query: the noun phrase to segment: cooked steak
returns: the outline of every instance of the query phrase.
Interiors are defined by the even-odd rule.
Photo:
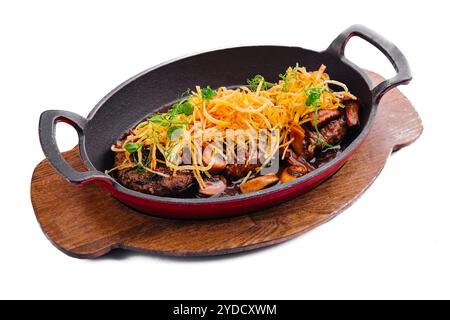
[[[324,125],[327,122],[333,119],[337,118],[341,116],[341,111],[337,109],[322,109],[317,111],[317,126],[320,127]],[[313,119],[311,122],[313,124],[315,123],[314,116]]]
[[[340,143],[344,137],[347,131],[346,118],[343,114],[340,118],[336,119],[330,121],[326,124],[319,130],[320,134],[326,142],[330,145],[335,145]],[[322,142],[318,135],[315,131],[305,128],[305,142],[306,146],[305,159],[309,160],[314,157],[317,150],[324,149],[323,140]]]
[[[345,135],[347,130],[347,127],[345,121],[343,117],[340,118],[335,120],[330,121],[327,125],[320,129],[320,132],[323,137],[327,142],[329,144],[334,145],[340,143]]]
[[[296,167],[302,168],[301,172],[304,174],[308,172],[312,171],[316,168],[303,157],[294,153],[295,152],[289,152],[288,158],[288,162],[292,165]]]
[[[360,106],[360,102],[357,100],[350,100],[345,102],[346,107],[345,109],[347,126],[351,127],[359,125],[359,116],[358,114]]]
[[[228,164],[225,168],[224,172],[225,176],[232,180],[237,180],[246,176],[250,171],[254,171],[256,169],[260,166],[259,159],[255,159],[256,155],[255,153],[251,153],[254,155],[250,160],[248,164],[246,164],[249,157],[249,153],[246,149],[245,152],[241,153],[242,156],[241,159],[238,159],[234,160],[238,163],[232,164]],[[239,158],[239,153],[237,157]]]
[[[237,180],[244,177],[251,171],[253,171],[261,165],[258,164],[230,164],[226,166],[225,170],[225,174],[229,179],[233,180]]]
[[[193,185],[194,181],[192,173],[183,171],[178,171],[175,176],[168,167],[160,166],[153,170],[167,175],[167,177],[163,176],[144,170],[139,170],[135,168],[130,168],[117,171],[116,178],[122,185],[130,189],[141,192],[153,195],[164,196],[176,195],[188,189]],[[120,165],[123,161],[124,157],[123,153],[117,153],[115,159],[116,165]]]

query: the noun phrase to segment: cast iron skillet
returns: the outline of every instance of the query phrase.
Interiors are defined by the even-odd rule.
[[[68,111],[52,110],[43,112],[40,118],[39,129],[40,142],[45,155],[54,168],[71,183],[80,184],[95,181],[107,188],[117,199],[130,206],[143,212],[164,217],[189,218],[212,218],[241,214],[275,205],[308,191],[335,173],[349,158],[361,144],[367,135],[375,117],[379,100],[389,90],[399,85],[408,83],[412,77],[407,61],[404,56],[396,46],[373,31],[361,25],[353,25],[340,34],[325,51],[317,52],[297,47],[273,46],[254,46],[230,48],[202,53],[174,60],[144,71],[120,85],[99,102],[86,118]],[[260,73],[270,81],[276,80],[278,74],[298,62],[310,70],[314,70],[325,64],[332,79],[344,82],[355,95],[361,99],[363,105],[360,116],[361,123],[360,131],[346,149],[334,159],[311,173],[291,182],[274,186],[254,193],[220,198],[185,199],[154,196],[141,193],[125,188],[112,178],[102,172],[112,167],[114,157],[110,147],[125,131],[134,126],[146,116],[176,100],[179,93],[197,85],[214,87],[242,85],[248,78]],[[352,36],[357,36],[369,42],[381,51],[391,62],[397,72],[395,76],[373,87],[369,79],[362,70],[345,58],[344,51],[347,43]],[[69,123],[78,131],[80,155],[89,170],[85,172],[80,172],[71,167],[62,156],[55,141],[55,126],[58,121]]]

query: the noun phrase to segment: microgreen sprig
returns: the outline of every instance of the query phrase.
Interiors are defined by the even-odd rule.
[[[208,87],[201,89],[202,98],[206,100],[210,100],[216,95],[216,91],[210,88],[210,86],[206,86]]]
[[[247,83],[250,90],[252,91],[256,91],[259,85],[261,84],[261,90],[265,90],[275,85],[275,84],[265,81],[264,77],[258,74],[254,77],[250,79],[247,79]],[[261,83],[262,81],[262,85]]]
[[[128,143],[124,145],[124,149],[129,153],[132,154],[134,153],[141,148],[143,144],[142,142],[136,143],[132,142],[128,142]]]

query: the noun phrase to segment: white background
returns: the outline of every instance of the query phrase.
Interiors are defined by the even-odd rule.
[[[11,1],[0,5],[0,61],[1,147],[0,256],[0,298],[151,298],[156,299],[261,298],[450,298],[450,220],[447,202],[449,195],[449,81],[448,33],[450,29],[448,1],[416,1],[304,1],[167,1],[160,1],[46,1]],[[417,142],[393,155],[375,183],[354,205],[332,221],[305,235],[281,245],[251,253],[204,259],[184,259],[120,252],[92,261],[70,258],[53,247],[41,232],[30,203],[29,186],[33,168],[43,157],[38,139],[37,126],[40,113],[47,109],[66,109],[85,116],[102,97],[118,84],[144,69],[181,55],[222,47],[253,44],[274,44],[300,46],[317,50],[325,49],[337,34],[353,23],[365,24],[397,44],[409,59],[415,77],[410,85],[400,88],[413,103],[423,119],[425,131]],[[390,65],[380,52],[361,40],[352,39],[346,54],[359,65],[387,76],[395,74]],[[76,144],[76,135],[72,129],[62,126],[57,131],[61,149],[68,150]]]

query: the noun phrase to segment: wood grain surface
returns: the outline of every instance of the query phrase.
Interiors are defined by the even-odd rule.
[[[285,241],[327,222],[353,203],[372,183],[384,166],[387,159],[393,150],[399,149],[415,141],[423,130],[421,120],[409,101],[395,88],[382,99],[374,125],[366,140],[354,156],[336,174],[313,190],[286,203],[266,210],[237,217],[215,220],[193,221],[172,220],[154,217],[139,213],[127,207],[113,198],[106,190],[94,183],[80,187],[76,187],[65,181],[45,160],[38,164],[34,171],[31,183],[31,199],[37,219],[44,233],[55,246],[70,256],[81,258],[93,258],[101,256],[116,248],[121,248],[167,255],[182,256],[203,256],[233,253],[267,246]],[[80,169],[84,166],[78,155],[78,148],[64,153],[65,158],[76,168]],[[383,78],[370,72],[371,77],[376,84]]]

